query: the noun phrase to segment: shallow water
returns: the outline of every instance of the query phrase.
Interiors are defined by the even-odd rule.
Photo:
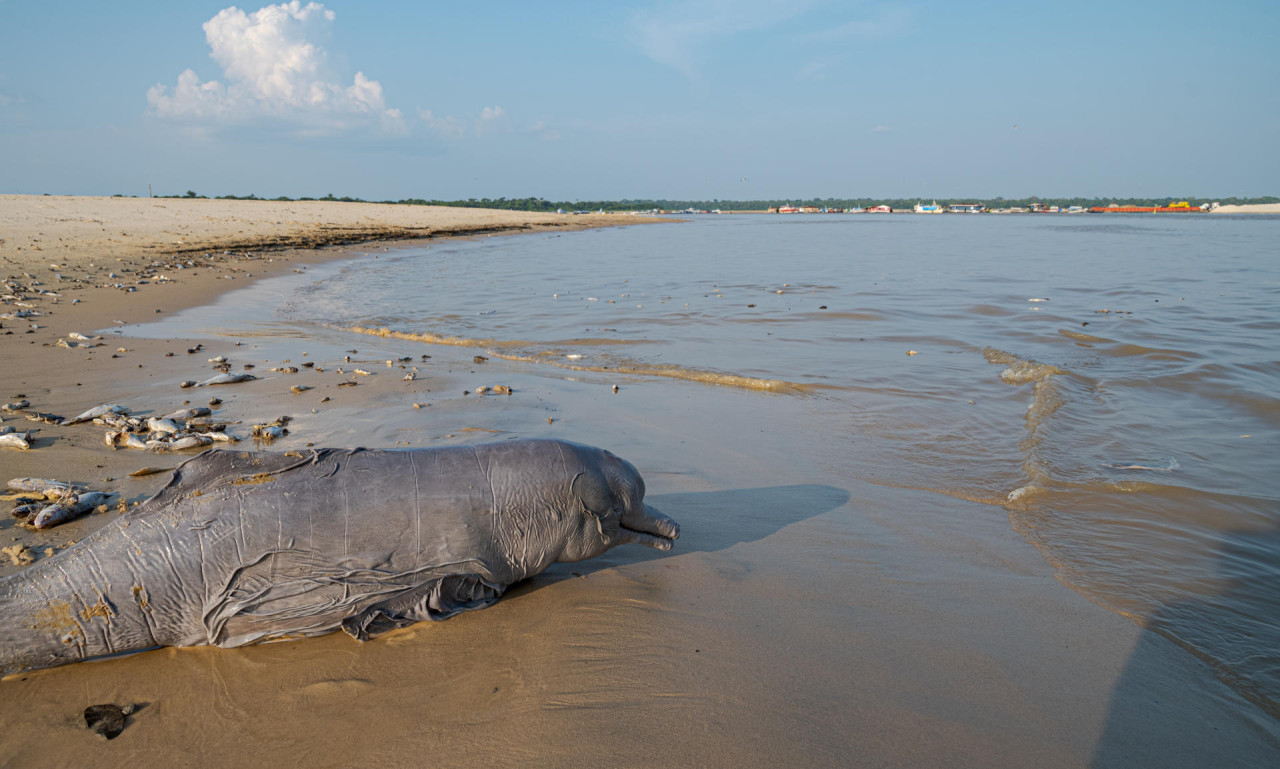
[[[1193,216],[828,216],[705,216],[683,224],[487,239],[383,253],[379,259],[333,264],[265,282],[149,328],[161,336],[318,337],[355,347],[364,333],[419,343],[432,354],[506,358],[511,370],[562,378],[622,374],[649,387],[761,390],[754,398],[787,399],[789,416],[768,429],[805,435],[809,453],[795,464],[816,463],[832,475],[920,489],[1006,506],[1015,527],[1055,566],[1061,580],[1102,604],[1172,637],[1272,715],[1280,715],[1280,365],[1279,217]]]

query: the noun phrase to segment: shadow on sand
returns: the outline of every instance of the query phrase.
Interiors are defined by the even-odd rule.
[[[1280,567],[1273,555],[1280,551],[1280,529],[1236,534],[1227,541],[1218,556],[1219,575],[1226,583],[1214,594],[1164,607],[1144,628],[1114,689],[1101,738],[1095,747],[1092,769],[1118,769],[1122,767],[1245,767],[1280,766],[1280,622]]]
[[[707,492],[693,492],[651,495],[645,501],[681,524],[681,536],[672,550],[665,552],[639,546],[621,546],[588,561],[555,564],[544,572],[512,588],[506,595],[514,597],[563,580],[627,564],[655,560],[692,553],[717,551],[766,538],[794,523],[822,515],[845,505],[850,497],[848,491],[836,487],[811,484]]]

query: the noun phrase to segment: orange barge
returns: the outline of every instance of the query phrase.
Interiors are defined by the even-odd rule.
[[[1088,210],[1092,213],[1198,213],[1205,212],[1205,208],[1195,207],[1185,202],[1172,203],[1168,206],[1119,206],[1093,207]]]

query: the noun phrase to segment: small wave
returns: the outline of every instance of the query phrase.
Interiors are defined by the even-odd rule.
[[[1113,340],[1089,334],[1068,329],[1060,329],[1058,333],[1066,337],[1077,341],[1091,343],[1096,343],[1100,344],[1113,342]]]
[[[448,346],[469,347],[491,349],[506,349],[545,346],[571,347],[576,346],[614,346],[652,344],[652,340],[636,340],[612,338],[577,338],[546,343],[524,340],[501,340],[489,338],[480,339],[432,334],[428,332],[401,332],[384,327],[380,328],[332,326],[338,330],[391,339],[396,339]]]
[[[730,322],[750,324],[787,323],[805,323],[813,321],[849,320],[856,321],[882,321],[887,319],[883,314],[873,311],[832,311],[828,312],[805,312],[797,313],[784,317],[764,317],[732,318],[726,319]]]
[[[779,393],[801,394],[814,392],[819,386],[686,367],[670,364],[655,364],[624,360],[611,359],[609,366],[566,362],[569,358],[561,351],[549,348],[563,343],[545,343],[517,340],[472,339],[434,334],[396,331],[388,328],[370,328],[354,326],[343,329],[350,332],[385,338],[453,346],[484,348],[494,357],[505,360],[551,366],[576,371],[662,377],[700,383]],[[571,344],[583,346],[599,344],[637,344],[644,343],[632,340],[603,339],[595,340],[579,339]],[[534,354],[522,354],[501,350],[538,349]]]
[[[1042,364],[1030,359],[1023,359],[1013,354],[990,347],[983,349],[984,358],[990,363],[1007,366],[1006,370],[1001,373],[1001,379],[1010,384],[1022,384],[1032,382],[1041,382],[1054,375],[1065,374],[1064,370],[1050,364]]]
[[[522,356],[495,352],[494,357],[506,360],[547,365],[575,371],[663,377],[701,383],[772,392],[797,394],[814,392],[817,386],[772,379],[766,379],[672,365],[650,364],[635,362],[618,362],[609,366],[597,366],[563,362],[549,359],[544,352],[536,356]]]
[[[1106,467],[1117,470],[1153,471],[1170,472],[1177,470],[1180,466],[1176,459],[1171,457],[1164,462],[1159,464],[1153,463],[1149,464],[1137,462],[1128,463],[1118,462],[1108,463]]]

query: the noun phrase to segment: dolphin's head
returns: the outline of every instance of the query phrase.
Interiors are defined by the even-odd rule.
[[[580,447],[582,463],[571,484],[571,494],[566,545],[556,560],[564,562],[582,560],[593,557],[621,544],[636,543],[662,550],[670,550],[681,529],[675,521],[644,503],[645,483],[633,465],[607,451],[584,446]]]

